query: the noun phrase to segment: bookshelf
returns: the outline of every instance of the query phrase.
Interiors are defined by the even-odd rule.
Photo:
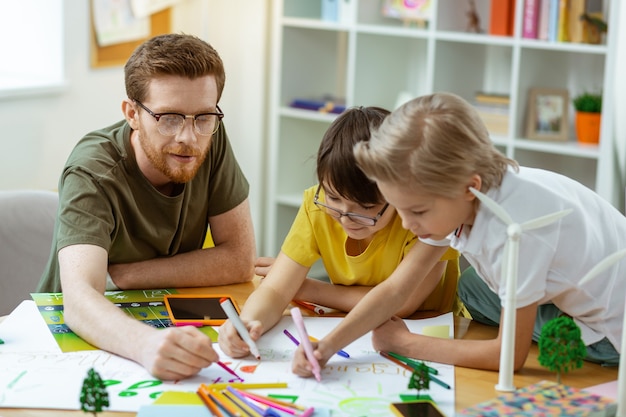
[[[568,89],[570,97],[584,90],[603,90],[605,103],[612,99],[614,48],[610,30],[605,44],[564,43],[522,38],[521,23],[524,0],[515,1],[513,36],[489,36],[490,0],[474,0],[484,33],[466,33],[468,2],[456,0],[431,0],[431,18],[425,27],[381,15],[381,0],[276,0],[273,5],[268,164],[268,190],[263,253],[269,257],[277,254],[300,205],[303,190],[315,183],[315,155],[322,136],[336,114],[290,108],[289,103],[295,98],[311,98],[326,95],[341,99],[346,106],[376,105],[392,109],[403,99],[439,91],[453,92],[472,102],[478,90],[509,95],[508,126],[491,137],[501,151],[524,165],[554,170],[574,178],[593,189],[617,206],[622,206],[620,191],[616,190],[612,151],[612,106],[604,106],[600,145],[583,145],[576,142],[573,120],[574,111],[569,101],[569,135],[566,141],[531,140],[526,137],[526,125],[528,94],[531,88],[549,88]],[[338,1],[342,6],[336,21],[322,19],[324,3]],[[620,2],[604,0],[610,27],[617,27],[617,10]]]

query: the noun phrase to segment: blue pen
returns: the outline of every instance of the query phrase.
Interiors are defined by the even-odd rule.
[[[293,341],[296,345],[297,346],[299,345],[299,341],[286,329],[282,331],[287,337]],[[339,350],[339,351],[335,353],[345,358],[350,358],[349,354],[343,350]],[[311,341],[318,342],[318,340],[313,337],[310,337]]]

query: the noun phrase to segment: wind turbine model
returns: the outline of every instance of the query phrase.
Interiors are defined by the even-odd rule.
[[[618,374],[618,392],[616,417],[626,417],[626,366],[623,362],[621,357],[622,353],[626,347],[626,308],[623,323],[620,353],[620,358]],[[610,267],[625,256],[626,256],[626,250],[621,250],[610,255],[600,262],[593,268],[579,281],[579,285],[582,285],[595,278],[599,274]]]
[[[521,224],[515,223],[506,211],[492,199],[474,188],[470,188],[471,192],[504,223],[507,225],[507,232],[508,238],[505,244],[501,272],[506,280],[506,294],[503,324],[498,383],[494,388],[499,391],[514,391],[513,378],[513,364],[515,341],[516,298],[519,250],[519,241],[523,232],[543,227],[552,223],[570,213],[572,209],[564,210],[530,220]]]

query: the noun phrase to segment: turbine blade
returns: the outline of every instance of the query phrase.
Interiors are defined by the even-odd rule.
[[[610,255],[605,258],[594,267],[579,281],[579,285],[582,285],[590,281],[594,278],[599,274],[610,267],[626,255],[626,249],[623,249],[614,253]]]
[[[492,199],[481,192],[475,189],[470,187],[470,191],[483,203],[499,218],[507,225],[513,224],[514,223],[512,219],[506,211]]]
[[[554,222],[559,219],[565,216],[573,211],[573,209],[567,209],[561,211],[550,214],[525,222],[520,226],[524,232],[526,230],[531,230],[543,227]]]

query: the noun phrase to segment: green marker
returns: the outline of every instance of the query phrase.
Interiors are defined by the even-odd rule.
[[[391,352],[388,352],[389,355],[405,363],[414,368],[417,367],[423,367],[431,374],[438,374],[438,370],[429,366],[422,362],[411,358],[406,357],[402,355]]]
[[[4,342],[1,338],[0,340],[0,344],[4,344]]]

